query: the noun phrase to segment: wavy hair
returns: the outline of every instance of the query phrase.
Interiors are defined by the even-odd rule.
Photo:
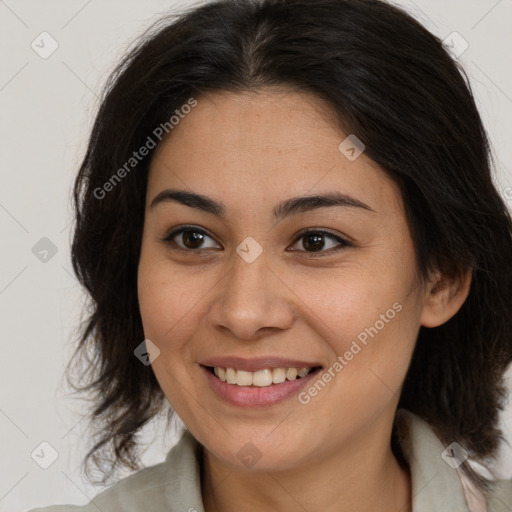
[[[355,133],[366,146],[365,154],[383,168],[400,186],[417,256],[419,276],[425,277],[434,268],[454,276],[472,268],[472,283],[468,298],[453,319],[436,328],[421,328],[399,404],[426,420],[447,444],[457,440],[476,460],[490,460],[501,442],[497,422],[504,395],[502,376],[512,357],[512,222],[507,207],[493,183],[491,150],[466,74],[438,39],[405,11],[379,0],[216,0],[161,19],[138,39],[107,81],[74,189],[76,221],[72,244],[72,262],[75,273],[89,296],[87,316],[80,328],[78,345],[68,368],[73,375],[72,361],[81,363],[74,388],[92,394],[94,402],[89,415],[96,439],[84,462],[101,468],[104,483],[119,465],[137,469],[137,433],[165,406],[165,399],[150,366],[142,365],[133,353],[144,337],[137,296],[137,270],[140,253],[148,170],[154,148],[117,182],[104,186],[147,140],[149,136],[191,98],[217,91],[242,92],[277,85],[315,94],[329,104],[346,133]],[[477,483],[485,485],[466,462],[463,466]]]

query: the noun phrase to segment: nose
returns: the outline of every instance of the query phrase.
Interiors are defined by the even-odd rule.
[[[294,317],[294,310],[292,302],[293,295],[283,281],[282,276],[271,266],[264,250],[261,255],[254,261],[249,263],[235,253],[231,269],[217,285],[216,296],[210,311],[210,320],[215,328],[225,331],[229,331],[231,336],[241,340],[254,340],[267,335],[273,330],[283,330],[288,328],[292,325]]]

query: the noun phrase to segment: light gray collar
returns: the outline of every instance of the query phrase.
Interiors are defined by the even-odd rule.
[[[397,412],[396,420],[401,434],[400,445],[404,455],[410,466],[412,481],[413,512],[447,511],[469,512],[458,473],[444,461],[441,455],[445,448],[427,423],[411,412],[402,409]],[[165,490],[166,508],[169,512],[204,512],[201,494],[199,459],[199,451],[201,447],[189,431],[185,431],[179,442],[168,454],[165,461],[167,486]]]

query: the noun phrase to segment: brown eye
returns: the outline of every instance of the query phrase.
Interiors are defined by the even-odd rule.
[[[314,229],[310,228],[301,234],[296,240],[295,245],[299,245],[299,247],[292,250],[299,250],[300,252],[313,253],[322,253],[318,255],[330,254],[352,245],[342,238],[324,230]]]
[[[204,243],[209,239],[213,241],[211,237],[202,230],[192,227],[183,227],[179,229],[171,231],[163,240],[166,243],[177,246],[177,250],[192,251],[202,249],[218,248],[218,245],[215,243],[209,246],[205,246]]]
[[[193,231],[184,231],[180,234],[182,235],[182,241],[185,247],[191,249],[195,249],[201,246],[203,242],[204,234]]]
[[[324,235],[314,234],[309,234],[303,237],[303,247],[308,251],[312,250],[313,251],[323,250],[325,244]]]

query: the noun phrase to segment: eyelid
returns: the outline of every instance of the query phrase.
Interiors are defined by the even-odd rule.
[[[296,235],[292,244],[295,245],[300,239],[309,234],[321,234],[330,237],[338,242],[338,246],[326,250],[314,251],[312,252],[294,249],[289,252],[298,252],[302,254],[305,254],[309,257],[318,257],[327,256],[349,247],[353,247],[356,245],[347,237],[343,236],[321,227],[310,227],[302,230]]]
[[[321,234],[330,237],[338,242],[339,246],[330,249],[310,252],[309,251],[293,249],[288,252],[297,252],[308,255],[308,257],[327,255],[331,254],[348,247],[353,247],[355,244],[344,236],[332,232],[324,228],[316,227],[308,227],[298,232],[295,236],[292,245],[294,245],[303,237],[309,234]],[[193,231],[202,233],[213,240],[219,245],[213,236],[209,234],[207,230],[195,225],[181,225],[173,228],[161,239],[164,243],[169,244],[174,243],[174,250],[191,253],[199,253],[203,251],[211,250],[212,248],[185,249],[172,240],[176,236],[185,231]]]
[[[353,244],[352,240],[348,236],[344,235],[338,233],[325,228],[319,227],[308,227],[298,232],[295,236],[295,240],[297,240],[301,237],[308,234],[313,233],[319,233],[323,234],[328,235],[341,241],[347,244]]]
[[[214,240],[217,245],[220,245],[210,233],[205,229],[195,225],[180,225],[173,228],[167,232],[165,236],[161,239],[163,243],[169,244],[173,243],[176,245],[175,250],[192,253],[193,252],[198,252],[202,250],[209,250],[213,248],[199,249],[194,250],[192,249],[185,249],[176,244],[172,239],[179,234],[185,231],[191,231],[203,233],[205,235]]]

